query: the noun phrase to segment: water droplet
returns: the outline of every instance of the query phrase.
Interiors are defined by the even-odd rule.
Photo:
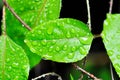
[[[35,34],[30,35],[33,37],[35,37]]]
[[[53,57],[47,54],[46,54],[42,56],[47,59],[49,58],[51,58]]]
[[[43,23],[43,20],[40,20],[40,23]]]
[[[72,59],[74,57],[74,53],[69,53],[68,56],[69,59]]]
[[[70,50],[75,51],[76,49],[76,47],[72,47],[72,49]]]
[[[60,51],[60,48],[58,47],[56,47],[56,51]]]
[[[49,53],[50,52],[53,50],[53,46],[52,45],[49,49]]]
[[[49,11],[50,15],[52,12],[53,11]]]
[[[11,71],[12,69],[12,67],[10,65],[8,68],[8,71]]]
[[[69,38],[71,37],[71,34],[68,32],[67,31],[66,37]]]
[[[36,50],[34,48],[30,48],[30,50],[34,53],[36,53]]]
[[[40,29],[38,32],[39,35],[42,33]]]
[[[20,1],[21,4],[23,4],[23,1]]]
[[[13,64],[12,62],[12,67],[16,67],[20,64],[14,62]]]
[[[120,64],[116,63],[117,64],[112,64],[114,65],[117,72],[120,72]]]
[[[84,54],[82,55],[87,54],[86,50],[82,47],[80,47],[80,51],[79,49],[80,54]]]
[[[120,59],[120,55],[117,55],[117,59]]]
[[[26,44],[28,40],[26,39],[24,41]]]
[[[37,41],[33,41],[32,44],[33,46],[37,46],[38,44],[38,42]]]
[[[40,49],[39,48],[39,52],[42,52],[44,50]]]
[[[49,35],[52,34],[53,30],[51,28],[47,30],[47,32]]]
[[[22,26],[24,27],[23,23]]]
[[[31,1],[28,1],[28,4],[31,5],[32,4]]]
[[[52,44],[55,44],[56,42],[56,40],[54,40],[53,39]]]
[[[42,40],[41,42],[43,46],[44,44],[44,47],[47,43],[47,41],[46,40]]]
[[[71,33],[75,33],[75,30],[73,29],[71,29]]]
[[[112,56],[114,52],[111,50],[109,50],[108,53],[109,56]]]
[[[8,57],[6,61],[9,62],[10,60]]]
[[[24,9],[24,7],[21,7],[20,10],[23,11]]]
[[[82,44],[90,44],[91,40],[91,38],[89,37],[80,37],[79,39]]]
[[[33,0],[37,2],[40,0]]]
[[[30,9],[33,10],[34,8],[35,7],[31,6]]]
[[[15,76],[14,80],[18,80],[19,78],[19,76]]]
[[[67,48],[67,45],[64,45],[63,48],[63,50],[67,50],[68,46]]]
[[[103,24],[108,25],[108,22],[106,21],[103,22],[105,23]]]

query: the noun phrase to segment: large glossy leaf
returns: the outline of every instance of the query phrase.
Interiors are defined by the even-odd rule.
[[[23,49],[12,41],[10,38],[4,35],[3,35],[1,36],[0,37],[0,80],[27,80],[29,72],[29,62],[27,57]]]
[[[61,0],[7,0],[7,1],[9,4],[14,10],[22,19],[24,21],[32,28],[36,27],[37,25],[45,22],[51,20],[58,18],[59,16],[60,11],[61,7]],[[28,30],[24,28],[20,22],[15,18],[9,10],[7,10],[6,13],[6,19],[7,29],[7,33],[11,38],[12,39],[18,44],[22,46],[25,50],[25,51],[29,57],[30,61],[31,68],[32,67],[37,63],[40,61],[40,57],[38,55],[34,54],[31,52],[30,52],[29,48],[25,45],[24,41],[23,41],[25,37],[25,33],[29,31]]]
[[[87,26],[83,23],[77,20],[71,19],[67,19],[68,18],[64,19],[60,19],[48,22],[44,24],[38,26],[30,32],[28,33],[25,41],[30,48],[32,52],[36,53],[46,59],[55,61],[60,62],[74,62],[80,60],[86,56],[90,48],[90,47],[93,37],[90,31]]]
[[[107,50],[107,52],[109,56],[109,58],[110,58],[115,69],[119,76],[120,78],[120,63],[119,65],[120,59],[120,14],[115,14],[111,15],[113,14],[109,14],[108,13],[107,18],[104,23],[104,28],[102,34],[103,41]]]

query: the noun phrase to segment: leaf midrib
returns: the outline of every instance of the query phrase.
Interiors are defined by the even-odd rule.
[[[40,17],[40,15],[45,8],[45,4],[47,3],[47,0],[44,0],[44,2],[42,6],[38,11],[38,12],[34,25],[31,27],[35,26],[33,27],[37,26],[38,22],[38,20]]]
[[[6,36],[3,36],[4,40],[3,42],[4,46],[3,44],[2,56],[2,79],[5,80],[5,59],[6,53],[5,55],[6,51]]]

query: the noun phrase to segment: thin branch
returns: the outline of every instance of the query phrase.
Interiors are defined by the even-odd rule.
[[[85,69],[87,60],[87,55],[83,60],[83,64],[82,62],[83,69]],[[83,71],[82,74],[80,76],[79,80],[82,80],[84,76],[84,75]]]
[[[90,7],[89,0],[86,0],[87,8],[88,16],[88,20],[87,24],[88,24],[90,31],[91,29],[91,20]]]
[[[54,76],[58,76],[58,80],[62,80],[61,76],[53,72],[49,72],[49,73],[44,74],[37,77],[31,80],[35,80],[39,79],[43,77],[43,78],[47,76],[51,76],[49,75]]]
[[[110,62],[110,69],[111,75],[111,79],[114,80],[113,69],[112,68],[112,64]]]
[[[3,0],[4,5],[8,8],[15,17],[24,25],[24,27],[28,29],[29,30],[33,30],[22,20],[16,13],[9,5],[6,1],[7,0]]]
[[[74,67],[78,70],[79,70],[90,77],[95,80],[101,80],[99,79],[92,74],[91,74],[78,66],[77,65],[73,63],[73,67]]]
[[[101,37],[101,34],[95,34],[94,37],[94,39],[97,38]]]
[[[2,23],[3,23],[2,27],[3,25],[2,30],[3,30],[2,34],[5,35],[6,35],[6,25],[5,14],[6,16],[5,11],[5,6],[3,6],[3,13],[2,20],[3,18]]]
[[[112,12],[113,4],[113,0],[110,0],[109,4],[110,4],[109,10],[109,14],[113,13]]]

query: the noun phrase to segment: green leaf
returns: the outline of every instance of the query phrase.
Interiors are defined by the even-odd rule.
[[[29,72],[29,62],[27,57],[23,49],[12,41],[10,38],[4,35],[3,35],[1,36],[0,37],[0,80],[27,80]]]
[[[48,22],[38,26],[32,30],[32,31],[27,34],[25,41],[30,48],[32,52],[36,53],[46,59],[55,61],[60,62],[67,62],[65,63],[71,62],[75,62],[79,60],[80,60],[86,56],[90,48],[90,47],[93,37],[90,31],[87,26],[83,23],[77,20],[71,19],[67,19],[68,18],[64,19],[59,19]]]
[[[74,79],[71,73],[70,75],[70,80],[74,80]]]
[[[59,18],[60,8],[61,10],[61,0],[7,0],[7,1],[9,4],[14,10],[22,19],[24,21],[32,28],[36,27],[37,25],[47,21],[52,20]],[[31,68],[37,64],[40,60],[41,59],[40,56],[37,55],[32,53],[29,49],[24,42],[25,34],[26,32],[27,34],[28,30],[24,28],[20,22],[15,18],[9,10],[6,10],[6,19],[7,29],[7,33],[11,39],[21,46],[22,46],[24,50],[25,48],[25,51],[27,54],[29,58],[30,62],[30,64]]]
[[[115,14],[111,15],[113,14],[109,14],[108,13],[107,18],[104,23],[104,28],[102,34],[103,41],[107,50],[108,55],[110,59],[111,60],[114,67],[120,78],[120,63],[119,65],[120,59],[120,44],[119,46],[120,42],[120,14]]]

